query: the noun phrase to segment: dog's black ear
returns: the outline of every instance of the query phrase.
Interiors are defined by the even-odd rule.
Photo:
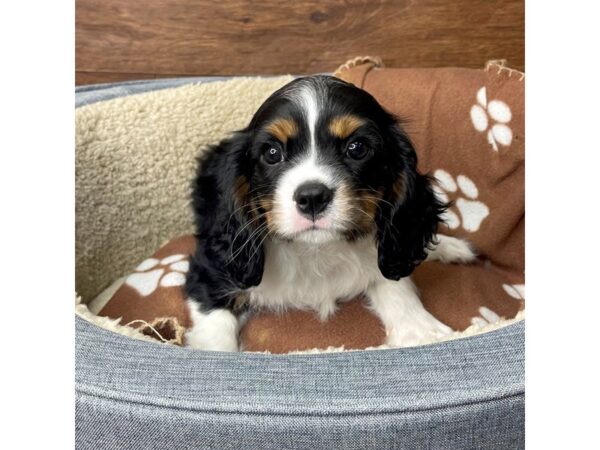
[[[378,264],[383,276],[389,279],[397,280],[410,275],[413,271],[427,256],[426,250],[432,243],[446,205],[437,199],[432,188],[432,179],[417,172],[417,157],[413,146],[408,137],[398,126],[394,125],[389,133],[387,147],[389,163],[386,168],[388,182],[377,218]]]
[[[186,287],[187,294],[206,302],[215,297],[217,289],[233,291],[258,285],[262,278],[264,263],[264,254],[261,243],[263,236],[260,232],[261,220],[250,205],[249,177],[253,169],[247,157],[250,141],[247,133],[239,132],[233,138],[225,140],[208,151],[204,157],[200,159],[197,173],[193,188],[193,207],[195,215],[197,244],[196,253],[192,259]]]

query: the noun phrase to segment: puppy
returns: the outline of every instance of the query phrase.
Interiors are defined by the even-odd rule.
[[[446,236],[435,236],[446,206],[435,197],[430,178],[417,172],[417,158],[411,142],[394,117],[383,109],[370,94],[332,76],[314,76],[297,79],[272,94],[260,107],[247,127],[212,148],[201,158],[193,189],[193,202],[197,231],[197,249],[192,258],[186,282],[187,301],[193,325],[185,337],[189,346],[205,350],[237,351],[240,321],[255,308],[283,309],[296,308],[316,311],[323,320],[334,312],[338,303],[364,293],[386,329],[387,343],[392,346],[411,346],[442,336],[452,331],[425,310],[409,277],[417,265],[427,258],[450,262],[468,262],[475,256],[466,242]]]

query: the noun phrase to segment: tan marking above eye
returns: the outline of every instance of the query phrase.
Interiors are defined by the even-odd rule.
[[[364,120],[358,116],[352,115],[344,115],[342,116],[334,117],[331,121],[329,125],[329,130],[331,134],[341,139],[345,139],[357,130],[361,126],[364,124]]]
[[[289,139],[297,135],[298,131],[298,127],[295,121],[291,119],[277,119],[266,126],[266,131],[268,132],[276,138],[281,142],[285,144]]]

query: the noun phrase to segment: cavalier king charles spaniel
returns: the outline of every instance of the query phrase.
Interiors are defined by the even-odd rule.
[[[464,240],[435,234],[446,206],[435,196],[430,177],[418,173],[415,149],[394,116],[384,110],[369,93],[332,76],[312,76],[294,80],[274,93],[260,106],[247,127],[212,148],[201,158],[193,188],[193,205],[196,221],[197,249],[192,259],[185,287],[193,325],[186,334],[187,346],[205,350],[239,351],[238,331],[245,318],[257,309],[283,310],[290,308],[313,310],[323,319],[334,313],[338,303],[365,294],[372,310],[384,324],[389,346],[411,346],[443,336],[452,330],[425,310],[409,277],[417,265],[426,259],[447,262],[469,262],[476,256]]]

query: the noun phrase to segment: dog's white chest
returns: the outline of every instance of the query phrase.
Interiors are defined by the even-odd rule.
[[[281,310],[286,308],[309,309],[318,311],[321,317],[325,318],[335,310],[336,299],[348,299],[366,291],[371,282],[381,276],[377,263],[377,252],[373,239],[369,237],[353,242],[338,241],[321,244],[271,242],[265,246],[265,267],[262,281],[260,285],[250,290],[250,304],[255,306]]]

